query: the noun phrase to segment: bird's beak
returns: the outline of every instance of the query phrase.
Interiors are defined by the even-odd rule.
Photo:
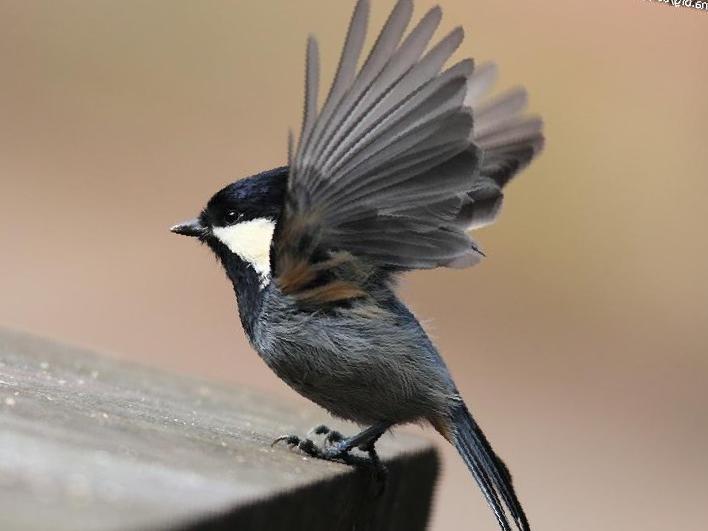
[[[206,231],[206,229],[199,219],[195,218],[178,224],[170,228],[170,231],[174,233],[186,236],[195,237],[200,237],[204,235]]]

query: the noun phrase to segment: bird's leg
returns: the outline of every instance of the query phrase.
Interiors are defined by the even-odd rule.
[[[339,458],[347,462],[352,459],[362,459],[351,454],[351,450],[356,448],[368,454],[369,459],[361,463],[371,470],[375,491],[372,492],[376,498],[384,492],[387,483],[388,471],[386,467],[381,461],[376,450],[375,445],[378,440],[388,429],[391,425],[389,424],[379,424],[370,427],[358,434],[348,439],[343,439],[332,447],[329,451],[340,451]]]
[[[372,452],[375,454],[374,446],[376,442],[391,425],[388,423],[377,423],[365,429],[359,433],[351,437],[342,439],[334,443],[331,447],[326,449],[325,452],[329,458],[340,458],[350,453],[352,449],[357,448],[368,453],[372,458]]]
[[[388,469],[381,461],[375,448],[375,441],[373,441],[366,446],[360,449],[367,452],[369,456],[370,464],[372,471],[372,476],[377,487],[374,493],[375,497],[380,496],[385,491],[388,475]]]

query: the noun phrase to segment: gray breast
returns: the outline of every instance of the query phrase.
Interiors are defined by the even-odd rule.
[[[456,390],[441,359],[415,318],[396,301],[386,307],[380,307],[375,314],[356,305],[350,308],[314,313],[300,311],[291,298],[283,295],[272,284],[263,291],[263,304],[251,340],[260,355],[276,374],[297,391],[337,416],[363,424],[378,422],[411,422],[430,415],[445,413]]]

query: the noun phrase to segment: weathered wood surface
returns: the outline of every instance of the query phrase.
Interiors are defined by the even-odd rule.
[[[286,448],[270,448],[270,441],[284,433],[303,433],[326,418],[321,410],[300,411],[251,391],[216,385],[122,363],[23,334],[0,329],[0,530],[205,529],[278,530],[357,529],[413,531],[426,528],[438,460],[433,449],[423,441],[402,434],[382,439],[379,449],[391,472],[384,493],[377,498],[370,474],[341,465],[314,460]]]

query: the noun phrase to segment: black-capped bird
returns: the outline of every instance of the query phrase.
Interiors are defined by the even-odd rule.
[[[395,294],[395,280],[405,271],[441,267],[464,268],[478,263],[484,256],[467,232],[494,221],[502,202],[502,188],[540,152],[543,142],[541,119],[524,115],[526,93],[517,87],[490,101],[485,98],[496,77],[492,63],[476,67],[468,58],[444,70],[445,63],[464,39],[461,27],[429,46],[442,15],[439,7],[433,8],[406,34],[413,10],[412,0],[399,0],[366,58],[360,61],[367,28],[368,1],[360,0],[356,6],[335,77],[322,106],[318,104],[319,71],[317,42],[310,37],[307,49],[304,117],[296,149],[290,134],[288,165],[234,182],[214,195],[198,218],[172,227],[174,233],[196,237],[210,247],[223,265],[236,293],[241,322],[250,342],[269,367],[293,389],[335,415],[364,426],[362,432],[346,439],[332,432],[322,445],[291,435],[284,440],[319,458],[345,460],[357,448],[376,458],[374,442],[394,425],[427,421],[458,450],[504,530],[530,528],[507,470],[470,414],[442,358],[414,316]]]

